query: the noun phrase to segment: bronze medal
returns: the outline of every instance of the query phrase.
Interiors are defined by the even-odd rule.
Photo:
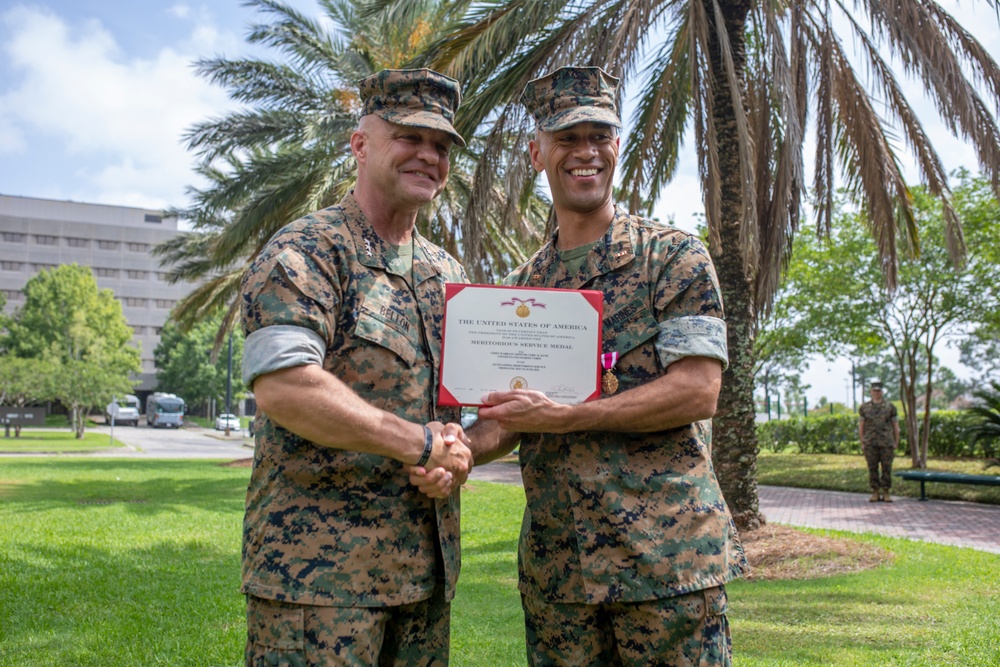
[[[619,382],[617,378],[613,373],[611,369],[607,369],[602,378],[602,390],[607,394],[613,394],[619,389]]]

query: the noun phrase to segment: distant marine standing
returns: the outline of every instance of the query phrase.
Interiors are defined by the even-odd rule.
[[[871,502],[892,502],[890,491],[892,483],[892,464],[899,441],[899,430],[897,410],[894,404],[884,399],[884,387],[882,382],[876,379],[872,381],[870,391],[871,401],[863,403],[859,410],[859,436],[869,472],[869,485],[872,490]]]

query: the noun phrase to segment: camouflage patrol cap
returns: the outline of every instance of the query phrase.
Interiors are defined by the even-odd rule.
[[[375,114],[385,120],[400,125],[441,130],[451,135],[457,144],[464,147],[466,143],[453,125],[455,113],[461,102],[460,84],[453,79],[425,68],[408,70],[387,69],[363,79],[358,86],[363,107],[361,115]]]
[[[598,122],[621,128],[616,99],[619,80],[598,67],[563,67],[545,76],[528,82],[522,94],[520,100],[535,119],[539,129],[549,132],[564,129],[580,122]]]

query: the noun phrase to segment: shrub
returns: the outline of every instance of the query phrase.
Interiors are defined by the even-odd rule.
[[[796,447],[801,453],[860,454],[861,448],[858,436],[858,417],[854,414],[834,414],[767,421],[758,424],[757,431],[760,445],[778,453],[789,447]],[[967,457],[986,458],[993,455],[994,443],[988,440],[976,441],[970,429],[976,417],[968,411],[937,411],[931,413],[928,455],[935,457]],[[905,422],[900,413],[900,451],[909,451]]]
[[[852,414],[833,414],[768,421],[758,425],[758,436],[761,446],[779,452],[790,446],[797,447],[801,453],[860,453],[860,445],[857,435],[857,417]]]
[[[977,444],[969,430],[974,420],[973,415],[967,411],[933,411],[930,416],[930,435],[928,445],[928,457],[974,457],[981,458],[987,456],[981,443]],[[905,423],[901,422],[901,442],[906,438],[906,432]],[[909,451],[908,438],[900,446]],[[917,417],[922,421],[922,413]]]

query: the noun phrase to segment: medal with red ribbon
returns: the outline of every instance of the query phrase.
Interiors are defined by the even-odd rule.
[[[618,352],[611,352],[601,354],[601,364],[605,372],[602,378],[602,390],[607,394],[613,394],[618,390],[619,386],[618,378],[614,375],[613,370],[618,360],[619,355]]]

